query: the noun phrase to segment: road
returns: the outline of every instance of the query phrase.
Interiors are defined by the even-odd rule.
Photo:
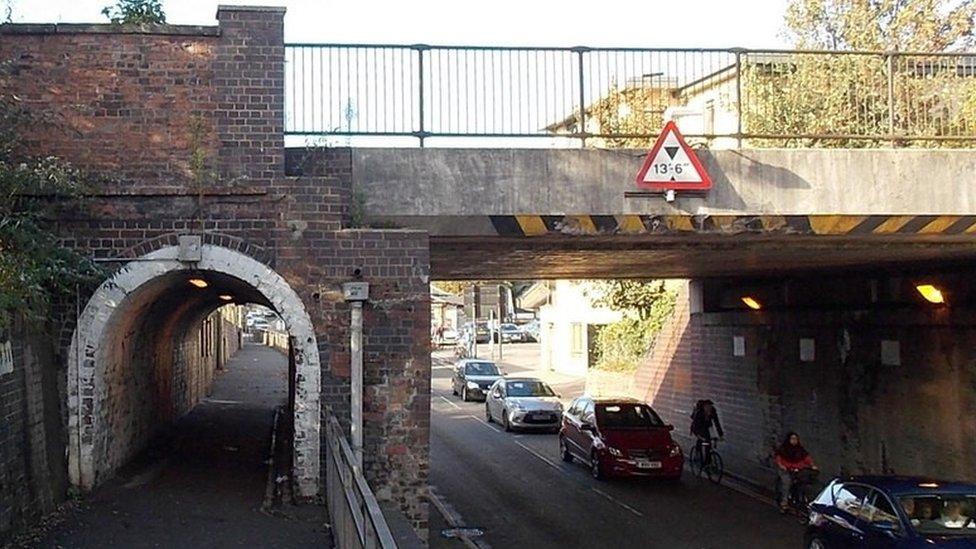
[[[331,540],[325,526],[324,507],[283,505],[267,511],[262,509],[267,483],[267,463],[275,407],[287,402],[287,360],[278,352],[257,344],[247,344],[226,364],[226,372],[217,377],[212,394],[178,422],[171,438],[160,441],[148,455],[123,469],[116,477],[87,497],[55,527],[22,545],[53,548],[154,547],[208,548],[227,547],[331,547]]]
[[[431,460],[431,485],[450,513],[465,526],[484,528],[485,534],[478,543],[483,547],[582,548],[612,547],[685,548],[778,548],[802,547],[802,528],[797,519],[780,516],[772,506],[732,490],[693,478],[689,473],[680,485],[643,481],[614,480],[601,483],[591,478],[585,466],[560,461],[555,434],[510,434],[484,421],[484,403],[464,402],[450,393],[451,357],[446,351],[435,351],[433,361]],[[510,352],[501,368],[509,374],[550,374],[525,366],[532,361],[532,345],[525,344],[520,365],[518,353]],[[566,401],[582,391],[582,383],[563,379],[554,387]],[[440,538],[439,531],[431,531],[431,547],[461,547],[459,542]],[[435,516],[434,525],[443,526],[440,518]]]

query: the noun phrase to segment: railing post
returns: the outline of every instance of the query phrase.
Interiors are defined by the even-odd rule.
[[[584,54],[590,49],[585,47],[579,47],[571,48],[577,54],[578,62],[579,106],[579,112],[578,116],[579,124],[579,134],[581,141],[581,146],[585,149],[587,132],[586,125],[585,81],[584,68]]]
[[[743,119],[742,102],[742,76],[741,63],[743,50],[739,49],[734,50],[735,56],[736,90],[736,97],[735,101],[736,107],[736,140],[738,149],[742,148]]]
[[[424,52],[428,50],[429,46],[421,44],[413,45],[418,54],[418,90],[419,112],[419,126],[416,134],[419,140],[419,146],[423,149],[425,142],[425,138],[427,134],[425,127],[425,87]]]
[[[885,54],[887,59],[888,85],[888,133],[890,137],[890,143],[893,148],[896,144],[895,135],[895,113],[894,90],[894,53],[889,52]]]

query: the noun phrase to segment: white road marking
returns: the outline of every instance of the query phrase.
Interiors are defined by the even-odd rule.
[[[645,516],[640,512],[632,507],[618,500],[609,494],[600,490],[596,488],[591,487],[592,491],[602,496],[608,500],[629,511],[639,517]]]
[[[446,397],[442,395],[438,395],[442,400],[457,409],[461,409],[461,407],[457,404]]]
[[[519,441],[515,441],[516,444],[530,453],[551,467],[558,471],[563,472],[561,467],[560,467],[555,463],[539,453],[520,442]]]

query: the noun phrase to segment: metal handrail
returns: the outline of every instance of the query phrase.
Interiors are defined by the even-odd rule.
[[[327,505],[331,520],[333,534],[337,545],[340,549],[353,548],[371,549],[375,548],[395,549],[397,545],[379,505],[362,472],[355,464],[353,453],[336,418],[331,412],[327,410],[326,431],[327,444],[326,467],[326,483]]]
[[[540,138],[552,144],[575,140],[610,147],[643,147],[658,134],[665,118],[687,117],[682,133],[714,147],[752,145],[790,146],[798,143],[816,146],[903,146],[976,142],[976,109],[964,99],[976,93],[976,54],[957,52],[907,52],[713,48],[623,48],[302,43],[287,43],[286,48],[286,134],[298,136],[416,138],[421,142],[433,137]],[[830,82],[830,102],[803,91],[826,80]]]

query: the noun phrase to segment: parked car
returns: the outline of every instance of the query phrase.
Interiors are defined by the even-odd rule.
[[[489,329],[487,322],[480,321],[478,322],[469,322],[465,324],[462,331],[475,334],[477,343],[488,343],[491,337],[491,332]]]
[[[544,382],[536,378],[501,378],[493,384],[486,398],[486,418],[488,422],[499,421],[508,432],[514,429],[543,429],[555,432],[559,430],[563,411],[558,395]]]
[[[452,328],[446,328],[442,331],[441,331],[436,342],[436,344],[443,346],[449,346],[456,345],[459,340],[459,333]]]
[[[494,341],[498,342],[499,338],[499,334],[503,343],[521,342],[525,341],[524,335],[517,325],[509,323],[505,323],[500,325],[498,329],[494,330]]]
[[[538,342],[539,340],[540,325],[538,320],[533,320],[518,327],[523,334],[523,341],[530,342]]]
[[[452,380],[452,391],[455,396],[460,395],[465,402],[474,399],[484,400],[490,388],[502,375],[495,363],[487,360],[466,358],[458,361],[455,365]]]
[[[583,396],[574,400],[563,415],[559,438],[559,449],[562,459],[567,462],[578,460],[589,467],[594,478],[601,480],[611,476],[647,476],[678,480],[682,472],[684,457],[680,447],[671,437],[672,425],[665,424],[654,410],[647,404],[632,398],[594,398]]]
[[[901,549],[943,547],[962,548],[976,548],[976,484],[937,481],[915,477],[887,476],[855,476],[834,479],[810,505],[809,521],[805,535],[805,546],[810,549],[843,548]]]

